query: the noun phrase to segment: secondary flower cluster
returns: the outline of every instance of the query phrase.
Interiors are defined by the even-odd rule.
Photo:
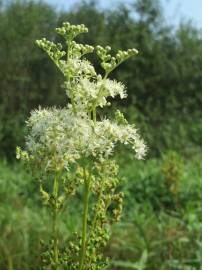
[[[123,144],[130,144],[134,150],[137,158],[140,159],[144,157],[145,153],[145,146],[137,131],[133,126],[126,123],[120,123],[118,118],[113,121],[106,119],[102,121],[98,121],[96,125],[94,123],[85,112],[74,112],[72,107],[70,105],[69,108],[59,109],[54,108],[50,109],[39,109],[32,112],[30,117],[27,122],[30,132],[26,144],[27,152],[21,151],[18,147],[18,157],[22,157],[35,163],[46,170],[57,170],[68,169],[71,163],[73,163],[82,158],[95,157],[101,157],[108,158],[113,154],[115,146],[119,142]]]

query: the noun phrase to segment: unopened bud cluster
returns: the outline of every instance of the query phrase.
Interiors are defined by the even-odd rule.
[[[51,59],[56,63],[66,54],[63,50],[62,52],[62,45],[59,43],[55,44],[54,42],[49,41],[44,38],[40,40],[38,40],[36,41],[37,45],[41,48],[45,50]]]
[[[138,54],[138,51],[135,49],[128,49],[127,51],[123,51],[119,50],[115,56],[112,56],[109,52],[111,51],[111,47],[109,46],[104,47],[100,46],[97,46],[96,48],[96,52],[99,58],[102,60],[101,65],[107,74],[108,74],[116,68],[121,63],[129,58]]]
[[[82,33],[86,33],[88,32],[88,28],[83,24],[79,25],[72,25],[68,22],[64,22],[62,26],[63,27],[57,28],[56,27],[56,32],[64,37],[66,41],[70,41],[72,40],[78,35]]]

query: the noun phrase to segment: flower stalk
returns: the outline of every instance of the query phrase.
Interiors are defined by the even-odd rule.
[[[84,25],[73,25],[67,22],[55,31],[64,38],[68,49],[63,50],[62,44],[49,41],[45,39],[37,40],[37,45],[45,51],[58,68],[64,77],[63,87],[70,102],[63,108],[39,109],[32,111],[27,123],[29,133],[27,137],[25,150],[17,149],[17,158],[21,158],[33,172],[40,173],[40,190],[44,204],[50,209],[53,218],[52,241],[43,247],[41,269],[60,270],[85,270],[106,269],[109,260],[103,256],[102,252],[109,239],[109,226],[120,219],[122,209],[123,193],[116,190],[120,181],[118,174],[118,166],[113,158],[114,153],[118,144],[128,145],[134,153],[134,158],[143,159],[146,152],[146,147],[135,126],[128,123],[123,114],[117,110],[113,120],[102,116],[97,119],[97,110],[110,105],[109,100],[118,96],[122,99],[127,97],[126,87],[122,83],[110,78],[111,72],[123,62],[138,53],[137,49],[119,50],[113,57],[110,46],[103,47],[99,46],[95,48],[89,45],[80,44],[75,41],[76,36],[89,31]],[[83,186],[83,213],[81,221],[81,231],[75,232],[67,242],[59,243],[59,215],[65,207],[65,203],[70,196],[74,196]],[[86,55],[95,52],[98,57],[104,70],[104,76],[97,73],[91,62],[87,60]],[[55,175],[52,192],[47,191],[49,186],[47,182]]]
[[[53,192],[54,199],[53,216],[53,247],[54,257],[53,255],[54,263],[54,270],[58,270],[59,261],[58,254],[58,193],[59,185],[57,175],[54,179]]]
[[[81,251],[79,267],[79,270],[83,270],[85,258],[86,253],[87,241],[87,230],[88,212],[89,199],[90,187],[90,176],[87,176],[86,174],[86,170],[84,167],[84,201],[83,205],[84,207],[83,212],[83,216],[82,233],[82,238]]]

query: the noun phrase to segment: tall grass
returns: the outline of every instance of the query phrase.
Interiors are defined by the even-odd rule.
[[[201,205],[202,197],[202,166],[199,156],[190,160],[183,160],[183,173],[180,179],[178,193],[173,196],[164,182],[165,176],[162,169],[168,159],[151,159],[144,162],[144,169],[141,163],[132,162],[129,157],[120,161],[124,165],[121,174],[125,175],[124,183],[126,195],[124,209],[124,216],[121,223],[112,228],[112,237],[105,252],[112,257],[111,269],[125,270],[130,269],[166,270],[171,269],[200,269],[202,262],[202,209]],[[47,225],[50,221],[46,210],[42,209],[40,199],[38,195],[38,183],[18,165],[11,165],[1,160],[0,168],[0,269],[4,270],[34,270],[39,269],[39,260],[40,238],[49,240],[50,232]],[[81,211],[75,203],[69,219],[60,221],[61,237],[68,237],[77,225]],[[79,194],[77,200],[80,200]]]

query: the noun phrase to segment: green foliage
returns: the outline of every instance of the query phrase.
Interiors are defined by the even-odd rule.
[[[170,164],[170,153],[163,159],[150,159],[143,163],[139,162],[133,162],[129,159],[122,158],[120,161],[121,165],[121,174],[125,175],[124,186],[124,216],[121,223],[111,228],[112,236],[104,254],[112,259],[110,269],[134,269],[138,267],[151,270],[162,269],[200,269],[201,263],[202,215],[201,201],[202,177],[202,171],[201,156],[197,156],[193,159],[183,159],[183,170],[178,187],[178,192],[174,196],[170,193],[167,185],[160,186],[165,177],[163,170],[165,164]],[[48,209],[41,207],[41,201],[38,191],[38,182],[25,172],[19,164],[11,167],[4,162],[0,162],[0,216],[1,220],[0,227],[1,240],[0,249],[0,269],[14,269],[18,270],[25,269],[40,269],[40,259],[37,254],[42,249],[38,239],[44,238],[47,243],[51,237],[51,231],[47,225],[51,222]],[[65,242],[65,250],[67,242],[74,241],[77,236],[71,235],[74,231],[80,229],[79,220],[82,214],[81,203],[82,189],[76,194],[76,201],[71,199],[67,204],[64,211],[69,213],[67,218],[61,218],[59,222],[59,239]],[[175,153],[176,162],[174,166],[178,167],[182,162],[180,156]],[[156,179],[155,183],[151,182],[151,178]],[[145,187],[141,189],[136,187],[141,185]],[[47,191],[52,186],[47,186]],[[157,195],[158,187],[160,190]]]
[[[25,128],[24,122],[31,108],[38,106],[41,103],[49,105],[53,102],[60,103],[64,96],[58,93],[56,85],[59,83],[60,79],[50,64],[45,58],[41,52],[36,50],[35,41],[38,36],[45,35],[48,37],[52,37],[49,30],[57,24],[57,15],[53,9],[47,5],[42,3],[37,4],[32,1],[12,1],[0,11],[0,34],[1,38],[0,49],[1,56],[0,63],[1,68],[0,77],[0,135],[1,155],[3,153],[10,157],[14,156],[15,144],[23,144],[24,140]]]
[[[47,225],[51,222],[50,218],[46,210],[41,208],[41,200],[38,191],[38,184],[34,178],[27,174],[19,164],[10,166],[5,162],[1,161],[0,164],[0,233],[1,237],[0,242],[0,249],[1,253],[0,258],[0,269],[18,270],[25,269],[39,269],[40,258],[38,253],[41,248],[40,240],[41,238],[49,240],[51,231]],[[61,233],[60,237],[64,239],[64,234],[68,238],[72,230],[72,221],[75,225],[77,223],[77,219],[73,213],[72,215],[70,215],[76,219],[72,218],[71,222],[67,220],[60,220],[60,229]]]
[[[201,165],[199,161],[199,156],[192,160],[184,160],[184,168],[182,172],[182,161],[177,153],[169,152],[163,160],[148,160],[144,169],[140,165],[128,162],[124,174],[126,177],[126,181],[124,185],[128,191],[125,197],[126,204],[125,207],[125,214],[129,222],[124,222],[114,227],[112,237],[107,251],[113,258],[113,263],[119,269],[135,269],[137,262],[142,261],[142,257],[145,257],[143,268],[152,270],[161,269],[200,269],[201,263],[201,257],[198,251],[201,241],[201,225],[202,225],[200,201],[202,184],[201,179]],[[175,168],[179,168],[179,171],[184,173],[174,174],[181,177],[174,178],[180,180],[177,193],[170,193],[168,184],[161,185],[161,181],[166,180],[164,168]],[[156,188],[154,190],[154,185],[151,179],[151,174],[156,180],[155,184]],[[145,187],[141,189],[136,188],[141,185]],[[160,189],[158,195],[156,189]],[[146,252],[147,256],[143,256]],[[171,175],[174,175],[172,170]],[[171,163],[171,156],[173,158]]]
[[[178,193],[183,171],[181,158],[174,152],[168,152],[168,153],[164,158],[164,163],[162,168],[164,177],[164,181],[167,187],[168,191],[174,195]]]

